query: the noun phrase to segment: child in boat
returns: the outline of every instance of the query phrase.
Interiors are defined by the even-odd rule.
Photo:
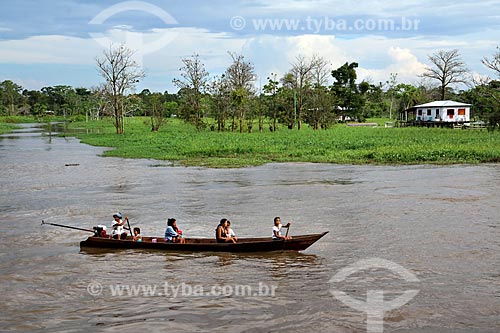
[[[281,233],[281,229],[284,228],[289,228],[291,224],[290,221],[287,225],[283,226],[281,223],[281,218],[279,217],[275,217],[274,220],[274,225],[272,231],[272,239],[275,240],[289,240],[293,238],[290,236],[283,236]]]
[[[235,239],[227,234],[228,222],[230,222],[226,219],[224,218],[222,219],[221,219],[219,224],[216,229],[216,240],[218,243],[222,243],[229,242],[236,243],[236,239]]]
[[[134,237],[133,235],[133,240],[138,242],[142,242],[142,236],[140,235],[140,231],[141,232],[139,227],[134,227],[133,229]]]
[[[180,244],[185,243],[185,240],[180,233],[178,233],[179,228],[178,230],[176,223],[176,219],[170,217],[167,221],[167,227],[165,233],[165,242],[182,243]]]
[[[112,226],[113,230],[111,236],[114,239],[126,239],[127,235],[127,233],[124,229],[128,229],[125,225],[123,220],[122,219],[122,215],[119,211],[113,215],[114,220]],[[128,221],[128,217],[125,217],[125,221]]]
[[[236,241],[237,241],[237,238],[235,233],[231,227],[231,223],[228,219],[227,224],[226,232],[227,236],[228,236],[232,238]]]

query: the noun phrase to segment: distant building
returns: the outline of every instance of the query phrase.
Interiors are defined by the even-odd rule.
[[[470,122],[470,112],[471,104],[462,103],[445,99],[444,101],[436,101],[415,106],[405,111],[405,120],[408,120],[408,114],[414,114],[415,121],[436,122]]]

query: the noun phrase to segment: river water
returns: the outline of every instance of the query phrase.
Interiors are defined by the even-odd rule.
[[[49,332],[128,332],[151,331],[194,332],[374,332],[383,330],[387,332],[498,332],[500,327],[500,165],[420,166],[362,166],[315,164],[273,164],[243,169],[213,169],[172,166],[169,162],[99,157],[105,149],[81,144],[76,139],[55,137],[42,128],[26,125],[23,129],[0,137],[0,224],[0,277],[2,301],[0,305],[0,331]],[[226,216],[239,236],[270,236],[273,217],[279,215],[284,222],[292,221],[290,235],[330,231],[328,235],[302,253],[219,254],[215,253],[166,253],[151,251],[81,251],[78,243],[91,233],[50,226],[41,226],[41,221],[90,228],[98,223],[110,226],[115,210],[129,216],[132,226],[140,226],[144,235],[163,235],[166,217],[175,217],[186,235],[196,237],[212,237],[219,219]],[[413,294],[403,301],[402,296],[413,290]]]

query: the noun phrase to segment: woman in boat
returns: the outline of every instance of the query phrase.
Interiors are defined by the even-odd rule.
[[[219,243],[224,243],[229,242],[236,243],[236,239],[235,239],[227,234],[228,222],[230,222],[226,219],[224,218],[222,219],[221,219],[219,224],[216,229],[216,241]]]
[[[281,218],[279,217],[275,217],[274,220],[274,225],[272,231],[272,239],[275,240],[289,240],[293,238],[290,236],[283,236],[281,233],[281,229],[284,228],[289,228],[291,224],[290,221],[287,225],[283,226],[281,223]]]
[[[124,229],[128,229],[125,225],[123,220],[122,219],[122,215],[119,211],[113,215],[114,220],[112,226],[113,230],[111,236],[114,239],[126,239],[127,235],[127,233]],[[128,221],[128,217],[125,217],[125,221]]]
[[[181,243],[181,244],[185,243],[185,240],[179,232],[178,233],[179,229],[177,228],[176,219],[174,218],[169,218],[167,221],[167,227],[165,233],[165,242]]]

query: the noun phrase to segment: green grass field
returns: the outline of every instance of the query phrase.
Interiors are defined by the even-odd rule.
[[[10,132],[15,129],[21,127],[17,125],[15,125],[24,122],[28,122],[28,117],[20,117],[14,116],[12,117],[0,117],[0,134],[4,134]],[[31,122],[34,122],[33,118],[29,117],[30,120],[31,118]]]
[[[182,165],[217,167],[238,167],[259,165],[271,162],[304,162],[354,164],[421,164],[425,163],[444,164],[500,162],[500,131],[490,132],[483,130],[458,130],[434,128],[388,128],[350,127],[339,125],[327,130],[314,131],[306,126],[300,131],[281,128],[276,132],[250,133],[212,132],[208,130],[200,131],[176,119],[172,119],[156,133],[150,131],[147,118],[127,118],[124,135],[116,135],[111,119],[95,122],[70,124],[71,128],[93,129],[91,134],[75,134],[82,142],[98,146],[116,147],[104,155],[129,158],[147,158],[172,161]]]

